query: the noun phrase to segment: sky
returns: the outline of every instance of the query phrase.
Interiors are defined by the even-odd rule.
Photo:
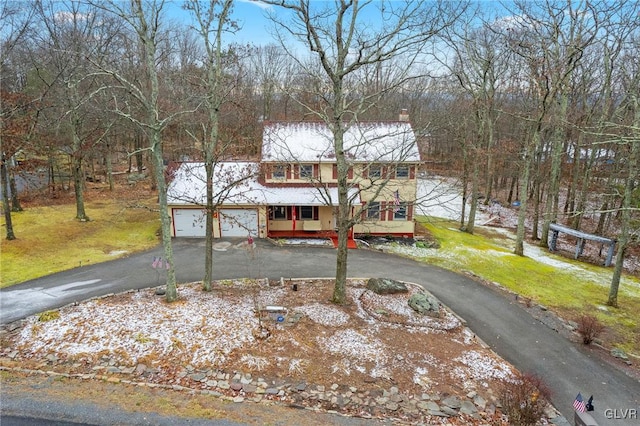
[[[273,25],[266,16],[266,11],[270,6],[256,1],[246,0],[236,0],[233,11],[232,18],[238,22],[240,29],[232,38],[234,43],[245,44],[250,43],[260,45],[268,44],[275,41],[271,33],[270,29]],[[182,10],[183,0],[170,0],[168,6],[167,11],[170,18],[185,22],[189,22],[189,12]]]

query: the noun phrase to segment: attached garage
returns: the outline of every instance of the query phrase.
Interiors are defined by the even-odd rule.
[[[206,235],[205,229],[206,225],[206,210],[198,209],[177,209],[173,209],[173,215],[174,235],[177,237],[205,237]]]
[[[219,209],[219,216],[221,237],[246,237],[250,234],[255,237],[258,235],[258,211],[255,209]]]

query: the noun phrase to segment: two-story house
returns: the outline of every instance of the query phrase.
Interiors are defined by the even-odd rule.
[[[326,124],[313,122],[276,122],[264,124],[260,163],[218,163],[216,167],[214,182],[217,208],[214,214],[214,237],[248,236],[267,237],[335,237],[337,200],[337,170],[332,133]],[[408,121],[357,123],[349,128],[344,135],[344,150],[348,165],[349,199],[353,215],[358,222],[352,229],[352,236],[367,234],[414,236],[413,212],[416,195],[416,172],[420,159],[413,131]],[[183,163],[176,172],[168,190],[169,208],[173,218],[173,236],[204,236],[204,167],[202,163]]]

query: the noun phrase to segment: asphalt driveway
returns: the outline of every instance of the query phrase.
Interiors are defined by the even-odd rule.
[[[593,354],[586,347],[572,343],[535,319],[515,301],[462,275],[395,256],[367,250],[351,250],[349,254],[348,276],[353,277],[388,277],[420,284],[467,321],[470,328],[496,352],[523,372],[535,373],[543,378],[552,391],[552,402],[569,419],[573,419],[572,401],[578,392],[588,396],[593,394],[596,411],[592,414],[600,425],[638,425],[638,419],[609,418],[634,409],[640,412],[640,382],[630,377]],[[101,295],[162,284],[164,278],[151,267],[154,256],[162,256],[161,248],[110,262],[83,267],[20,284],[0,291],[1,323],[5,324],[38,312]],[[229,241],[233,243],[225,251],[214,251],[214,279],[243,278],[332,277],[335,273],[335,249],[321,247],[275,247],[266,241],[258,240],[256,249],[250,252],[241,241]],[[201,281],[204,271],[204,239],[177,239],[174,243],[175,263],[178,282]]]

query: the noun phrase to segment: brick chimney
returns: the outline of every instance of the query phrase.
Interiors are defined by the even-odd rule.
[[[409,114],[407,109],[401,109],[399,116],[399,121],[402,122],[408,122],[409,120]]]

